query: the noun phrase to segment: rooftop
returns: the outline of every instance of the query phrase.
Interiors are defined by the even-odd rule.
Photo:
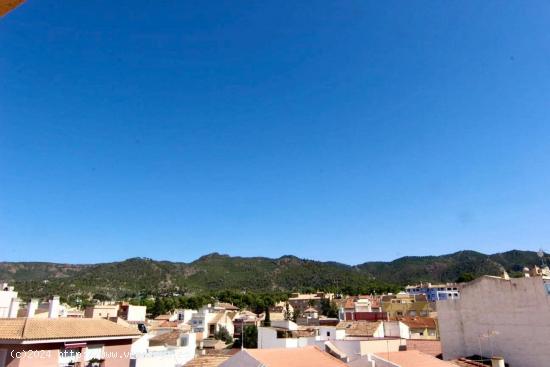
[[[456,367],[456,365],[452,363],[441,360],[434,357],[415,350],[410,350],[406,351],[385,353],[376,353],[375,355],[383,359],[387,360],[396,364],[402,367]]]
[[[360,336],[369,337],[373,336],[376,331],[381,325],[381,321],[369,322],[371,321],[342,321],[337,324],[336,329],[343,329],[346,331],[346,335],[351,336]]]
[[[105,337],[138,337],[142,334],[135,329],[126,327],[104,319],[67,318],[51,319],[25,318],[13,318],[9,319],[0,319],[0,340],[17,341],[33,340],[64,339],[92,338]]]
[[[317,348],[312,346],[302,348],[284,349],[247,349],[240,353],[246,353],[266,367],[344,367],[346,364]]]
[[[416,316],[414,317],[400,317],[398,320],[405,324],[410,328],[415,329],[425,328],[430,329],[436,329],[437,325],[436,326],[436,321],[434,318],[426,317],[420,317]]]

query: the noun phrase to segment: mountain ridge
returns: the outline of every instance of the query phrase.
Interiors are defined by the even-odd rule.
[[[189,263],[138,257],[134,257],[121,261],[92,264],[65,264],[46,262],[0,262],[0,280],[15,283],[22,296],[59,294],[65,296],[104,294],[114,298],[175,291],[186,293],[231,290],[271,292],[312,291],[319,289],[357,291],[385,291],[422,281],[437,282],[455,281],[466,273],[470,278],[482,275],[500,275],[504,269],[512,274],[521,272],[524,266],[540,265],[541,259],[532,251],[511,250],[488,255],[473,250],[464,250],[448,254],[435,256],[404,256],[391,261],[375,261],[352,265],[331,261],[321,261],[299,258],[292,255],[284,255],[277,258],[232,256],[215,252],[204,255]]]

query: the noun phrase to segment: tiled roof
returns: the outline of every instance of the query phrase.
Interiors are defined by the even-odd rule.
[[[441,360],[434,357],[415,350],[410,350],[406,351],[385,353],[374,353],[379,357],[394,363],[402,367],[448,367],[457,366],[452,363]]]
[[[355,307],[355,299],[353,298],[347,298],[345,301],[344,306],[343,304],[344,309],[352,309],[352,311]]]
[[[373,336],[376,331],[380,326],[381,322],[379,321],[372,322],[368,321],[342,321],[337,324],[336,328],[345,330],[347,336],[362,336],[369,337]]]
[[[412,329],[425,329],[423,328],[432,329],[436,329],[436,321],[434,318],[426,317],[420,317],[414,316],[416,317],[400,317],[398,320],[402,322]]]
[[[282,349],[248,349],[243,352],[247,353],[255,359],[267,367],[343,367],[347,365],[339,360],[313,346],[310,346],[302,348]]]
[[[13,318],[9,319],[0,319],[0,340],[36,340],[59,339],[91,338],[100,337],[116,337],[120,336],[137,337],[142,335],[135,329],[126,327],[104,319],[67,318],[51,319],[25,318]]]
[[[215,306],[218,307],[223,308],[229,311],[238,311],[239,309],[238,307],[233,305],[229,303],[220,302]]]
[[[157,325],[159,326],[158,327],[168,328],[170,327],[174,327],[172,328],[178,327],[178,322],[176,321],[163,321]]]
[[[156,321],[163,320],[169,320],[171,317],[171,315],[167,314],[162,314],[164,315],[160,315],[154,318],[154,320],[158,320]]]
[[[177,346],[178,342],[178,340],[183,332],[177,330],[173,330],[175,331],[160,334],[155,336],[150,339],[149,340],[149,346],[162,346],[166,345]]]

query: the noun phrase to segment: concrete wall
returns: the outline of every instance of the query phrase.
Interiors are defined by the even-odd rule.
[[[481,353],[486,356],[496,355],[503,356],[510,367],[537,367],[549,365],[550,355],[550,298],[541,277],[511,279],[509,280],[491,277],[482,277],[463,286],[460,299],[438,302],[438,310],[441,340],[444,360]]]

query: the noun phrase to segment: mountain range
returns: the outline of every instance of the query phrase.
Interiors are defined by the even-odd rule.
[[[288,255],[274,259],[263,257],[236,257],[215,253],[203,256],[191,263],[152,260],[148,258],[132,258],[118,262],[82,265],[36,262],[0,262],[0,280],[15,283],[21,297],[59,294],[63,296],[103,294],[109,297],[132,297],[138,295],[172,292],[191,293],[227,290],[242,290],[260,292],[280,291],[285,292],[323,289],[332,291],[355,289],[359,291],[381,291],[422,281],[437,282],[455,281],[461,276],[476,277],[484,274],[499,275],[505,270],[512,274],[517,274],[526,266],[540,265],[541,261],[536,252],[514,250],[488,255],[473,251],[464,251],[438,256],[407,256],[388,262],[367,262],[353,266],[335,262],[325,262],[303,259]]]

